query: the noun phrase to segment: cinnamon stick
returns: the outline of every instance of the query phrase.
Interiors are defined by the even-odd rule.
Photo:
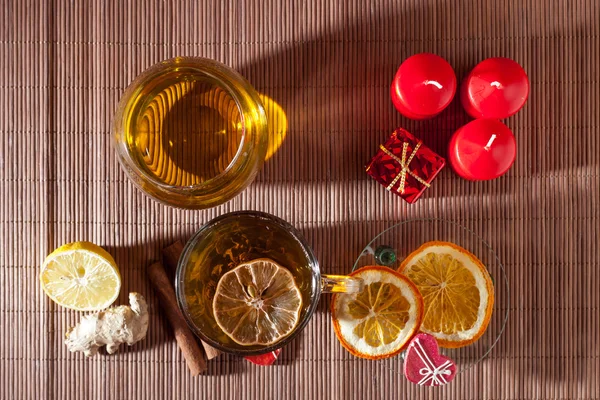
[[[206,370],[206,365],[201,348],[199,346],[194,335],[189,328],[181,312],[178,307],[175,293],[172,285],[168,278],[164,268],[160,262],[155,262],[148,267],[147,271],[151,282],[160,300],[160,303],[173,329],[177,343],[186,361],[187,365],[193,376],[197,376]]]
[[[178,262],[181,255],[184,247],[181,241],[178,241],[167,247],[163,248],[162,253],[163,253],[165,266],[169,269],[173,276],[177,268]],[[204,349],[207,359],[210,360],[218,356],[223,353],[219,350],[202,341],[201,342],[202,346]]]

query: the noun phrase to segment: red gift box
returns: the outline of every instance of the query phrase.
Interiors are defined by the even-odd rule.
[[[433,180],[445,165],[445,159],[431,150],[406,130],[398,127],[384,145],[380,145],[380,149],[367,166],[365,171],[388,190],[401,197],[410,204],[414,203],[429,186]]]

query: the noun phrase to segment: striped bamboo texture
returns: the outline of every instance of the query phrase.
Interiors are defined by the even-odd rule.
[[[600,397],[600,264],[597,252],[600,244],[600,2],[595,0],[367,1],[219,1],[131,0],[127,1],[3,0],[0,11],[0,399],[372,399],[532,399],[587,399]],[[283,351],[276,367],[260,368],[227,354],[209,362],[208,375],[191,379],[144,271],[169,243],[186,239],[206,221],[225,212],[248,209],[264,210],[290,221],[307,236],[327,273],[347,273],[365,244],[382,228],[413,217],[440,217],[460,222],[488,240],[504,263],[511,286],[510,318],[504,335],[489,358],[442,389],[423,389],[410,385],[386,364],[353,358],[336,342],[328,312],[329,299],[325,297],[303,334]],[[135,189],[120,169],[111,146],[111,119],[121,94],[134,77],[154,63],[178,55],[211,57],[234,67],[283,108],[287,117],[287,137],[250,188],[224,206],[202,212],[182,211],[158,204]],[[405,119],[395,111],[389,98],[389,84],[402,59],[421,51],[437,52],[454,66],[460,81],[477,62],[489,56],[506,56],[521,62],[531,79],[530,99],[522,111],[506,121],[518,139],[517,162],[505,177],[489,182],[471,183],[460,179],[446,168],[419,202],[409,206],[369,179],[362,168],[395,127],[403,126],[443,155],[451,133],[469,119],[456,100],[438,118],[419,122]],[[68,353],[62,341],[65,330],[81,317],[52,303],[41,291],[38,281],[39,267],[46,255],[60,244],[87,239],[105,247],[120,265],[124,282],[119,302],[125,304],[129,291],[139,291],[149,298],[152,325],[146,341],[112,356],[100,355],[90,360]]]

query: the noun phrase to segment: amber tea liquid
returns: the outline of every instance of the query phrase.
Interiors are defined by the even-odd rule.
[[[217,81],[207,75],[190,71],[181,72],[174,68],[142,87],[140,94],[132,98],[131,113],[125,128],[125,136],[129,150],[137,163],[159,182],[171,186],[190,186],[204,183],[224,172],[235,158],[244,136],[243,122],[240,110],[235,101]]]
[[[183,279],[185,283],[183,292],[187,305],[189,318],[207,334],[221,344],[233,348],[241,346],[234,342],[219,328],[214,319],[212,308],[212,302],[217,284],[222,275],[244,262],[260,258],[269,258],[286,268],[291,272],[302,295],[302,307],[300,319],[308,312],[312,302],[311,297],[316,289],[317,282],[311,269],[310,259],[298,241],[280,226],[269,224],[262,220],[242,214],[234,219],[229,219],[218,225],[209,228],[210,232],[193,247]],[[250,349],[254,346],[243,346]]]

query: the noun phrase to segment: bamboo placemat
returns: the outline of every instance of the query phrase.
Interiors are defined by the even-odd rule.
[[[248,1],[122,1],[7,1],[0,8],[0,185],[1,341],[0,395],[1,399],[113,399],[136,398],[150,399],[449,398],[543,399],[600,398],[599,208],[600,116],[600,2],[592,0],[536,1]],[[418,389],[384,364],[353,358],[335,341],[325,297],[304,333],[283,351],[276,367],[261,368],[226,354],[210,362],[207,376],[191,378],[144,272],[150,260],[159,258],[161,248],[179,239],[185,240],[207,220],[230,210],[260,209],[280,216],[300,228],[313,246],[326,273],[348,273],[361,248],[382,228],[413,217],[439,217],[454,220],[476,231],[492,245],[505,265],[511,287],[510,316],[505,333],[489,358],[442,389]],[[122,90],[146,67],[178,54],[211,57],[236,68],[286,112],[288,126],[285,141],[249,189],[222,207],[202,212],[176,210],[154,202],[135,189],[119,167],[111,146],[111,119]],[[366,177],[362,167],[395,127],[404,126],[442,155],[451,132],[469,120],[456,100],[439,118],[420,122],[403,119],[389,101],[389,84],[402,59],[421,51],[437,52],[455,67],[459,80],[482,58],[506,55],[523,65],[531,81],[530,99],[524,109],[506,122],[518,138],[518,160],[506,176],[488,183],[471,183],[460,179],[446,168],[419,202],[409,206]],[[57,246],[74,240],[90,240],[105,247],[116,258],[124,278],[119,302],[125,305],[129,291],[141,291],[150,301],[151,327],[146,340],[115,355],[89,358],[68,353],[62,341],[66,328],[81,317],[54,304],[41,291],[37,276],[44,257]]]

